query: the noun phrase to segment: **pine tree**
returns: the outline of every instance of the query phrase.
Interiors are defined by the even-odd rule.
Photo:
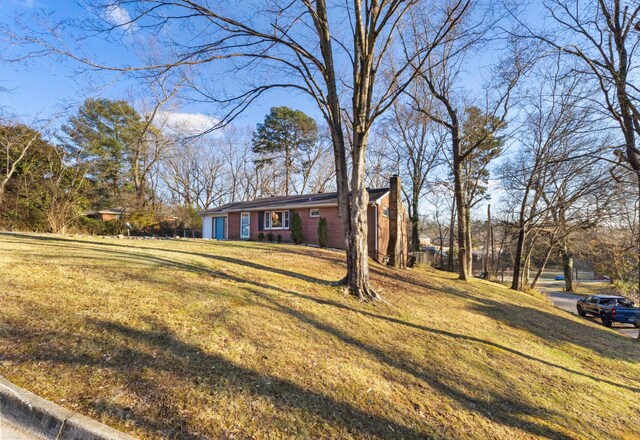
[[[318,228],[318,242],[320,246],[324,248],[328,246],[328,226],[326,218],[322,217],[319,219]]]
[[[273,107],[265,118],[264,123],[258,125],[256,131],[253,135],[253,151],[261,156],[254,162],[259,166],[281,161],[285,172],[284,193],[289,196],[289,188],[291,184],[292,175],[302,170],[302,164],[298,163],[301,153],[308,151],[314,146],[318,137],[318,130],[315,120],[303,112],[285,107]]]
[[[296,211],[291,211],[291,237],[292,241],[296,244],[300,244],[303,242],[303,238],[302,223],[301,219],[299,215]]]

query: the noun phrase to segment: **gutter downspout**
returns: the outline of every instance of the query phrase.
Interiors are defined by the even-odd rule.
[[[375,238],[375,260],[379,262],[378,243],[378,226],[379,228],[378,221],[378,213],[379,205],[376,203],[374,206],[374,210],[375,214],[374,219],[375,217],[375,234],[374,232]]]

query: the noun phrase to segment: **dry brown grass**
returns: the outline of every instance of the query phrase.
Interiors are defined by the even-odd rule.
[[[640,345],[612,331],[557,310],[543,300],[482,281],[463,285],[449,274],[422,269],[395,271],[375,265],[372,278],[390,304],[363,304],[345,296],[329,284],[343,275],[342,254],[304,247],[252,243],[185,241],[143,241],[0,234],[0,373],[18,385],[142,438],[443,438],[638,438],[640,434]]]

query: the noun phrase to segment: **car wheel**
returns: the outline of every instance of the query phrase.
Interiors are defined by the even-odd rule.
[[[601,314],[601,320],[603,325],[607,327],[611,327],[612,325],[612,321],[608,318],[606,314]]]
[[[577,309],[578,314],[583,317],[587,315],[586,314],[582,308],[583,307],[578,306]]]

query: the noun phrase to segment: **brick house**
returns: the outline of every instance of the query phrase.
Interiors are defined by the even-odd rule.
[[[304,242],[310,244],[318,244],[318,222],[321,217],[326,218],[329,232],[328,247],[342,249],[346,247],[338,210],[337,192],[312,194],[262,198],[250,201],[229,203],[200,213],[203,219],[203,238],[222,240],[257,240],[260,233],[266,234],[280,235],[283,242],[291,242],[290,231],[291,212],[296,211],[301,218]],[[367,189],[369,194],[368,219],[368,245],[370,257],[377,261],[403,267],[407,260],[408,245],[407,238],[407,214],[402,201],[398,176],[392,176],[389,188]]]
[[[124,218],[125,212],[125,208],[108,208],[110,209],[94,210],[85,211],[82,215],[87,217],[104,221],[120,220],[120,219]]]

